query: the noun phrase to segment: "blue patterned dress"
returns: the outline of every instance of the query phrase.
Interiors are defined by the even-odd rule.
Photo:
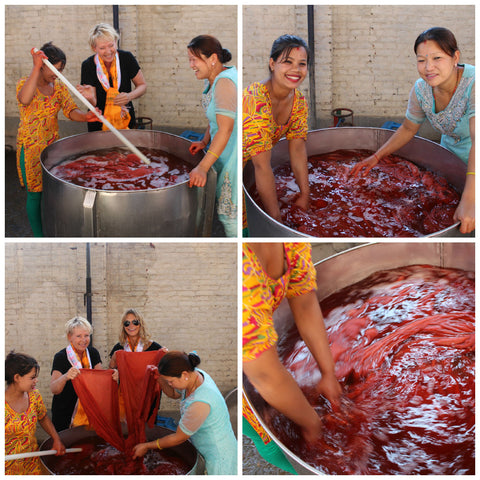
[[[237,164],[237,115],[236,94],[232,103],[230,98],[222,98],[221,92],[217,91],[217,83],[223,79],[228,79],[237,87],[237,71],[235,67],[226,67],[215,79],[211,87],[206,81],[206,88],[203,94],[203,98],[202,102],[205,109],[210,129],[210,136],[212,140],[218,131],[217,115],[224,115],[230,118],[234,119],[234,126],[229,140],[225,148],[220,156],[214,164],[214,167],[217,173],[217,186],[216,190],[217,208],[217,212],[220,220],[224,226],[225,232],[228,237],[235,237],[237,234]]]
[[[464,64],[463,73],[459,83],[449,103],[445,109],[439,112],[435,112],[435,101],[432,88],[422,79],[418,79],[411,91],[406,115],[407,119],[417,124],[423,123],[427,118],[432,126],[442,134],[441,145],[459,157],[463,162],[468,163],[468,157],[472,144],[470,136],[469,123],[470,119],[475,117],[475,66]]]

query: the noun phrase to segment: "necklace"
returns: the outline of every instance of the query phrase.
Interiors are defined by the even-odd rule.
[[[194,382],[191,390],[189,392],[187,389],[187,395],[185,396],[190,396],[198,387],[200,385],[199,380],[199,375],[198,372]]]

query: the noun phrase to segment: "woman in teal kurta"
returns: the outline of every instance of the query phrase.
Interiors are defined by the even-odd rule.
[[[163,356],[159,364],[158,368],[162,390],[167,396],[181,400],[181,417],[176,432],[151,442],[140,444],[134,447],[134,458],[142,456],[150,449],[161,449],[175,446],[189,439],[205,460],[207,473],[211,475],[237,475],[237,441],[233,432],[227,407],[222,395],[211,377],[204,371],[196,368],[200,361],[198,355],[194,353],[187,354],[179,351],[172,351]]]
[[[414,46],[417,62],[417,69],[420,75],[411,91],[405,120],[392,137],[371,156],[354,166],[351,174],[356,175],[365,168],[365,174],[387,155],[396,151],[409,142],[418,131],[423,122],[428,119],[432,126],[442,134],[441,144],[461,159],[467,166],[466,180],[461,199],[454,215],[454,221],[460,221],[460,233],[471,233],[475,227],[475,77],[473,65],[459,64],[460,54],[455,37],[447,28],[435,27],[422,33],[417,37]]]
[[[197,79],[204,79],[206,86],[203,95],[202,102],[209,124],[201,142],[193,142],[189,152],[194,154],[208,147],[207,153],[190,174],[190,186],[203,187],[206,183],[206,175],[212,164],[217,173],[217,186],[216,190],[217,212],[220,220],[228,237],[235,237],[237,232],[237,71],[235,67],[228,67],[224,65],[231,60],[232,56],[228,50],[223,48],[216,38],[206,35],[202,35],[193,39],[188,46],[188,51],[190,66],[195,73]]]

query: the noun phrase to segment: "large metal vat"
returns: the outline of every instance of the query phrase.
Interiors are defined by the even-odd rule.
[[[330,257],[316,264],[317,280],[317,296],[320,301],[342,288],[353,284],[380,270],[388,269],[417,264],[426,264],[448,268],[457,268],[468,271],[475,271],[475,243],[412,243],[378,243],[359,246]],[[308,464],[287,448],[270,429],[268,420],[265,415],[266,405],[262,398],[244,375],[243,380],[244,397],[262,425],[285,454],[299,474],[314,474],[321,475],[325,473]],[[284,300],[274,314],[274,324],[280,340],[284,337],[292,326],[294,321],[287,300]]]
[[[326,153],[341,149],[366,149],[375,151],[389,139],[394,132],[388,129],[360,127],[343,127],[322,129],[309,132],[306,143],[308,156]],[[444,177],[460,194],[464,187],[466,171],[466,165],[455,155],[437,143],[415,136],[408,144],[395,153],[422,167],[426,168]],[[276,221],[262,210],[252,198],[248,191],[255,185],[254,169],[251,161],[244,167],[243,178],[246,208],[248,220],[249,235],[253,237],[311,237],[290,228]],[[288,141],[284,139],[275,145],[272,151],[272,168],[289,162]],[[461,236],[457,223],[448,228],[427,236],[457,237]]]
[[[150,190],[136,191],[108,191],[85,188],[63,181],[50,173],[50,169],[72,155],[79,155],[85,152],[123,146],[112,132],[91,132],[62,139],[48,146],[41,154],[43,177],[42,216],[44,235],[51,237],[198,237],[211,236],[216,186],[216,172],[211,168],[208,174],[206,187],[200,188],[189,188],[187,181],[168,187]],[[202,158],[201,154],[193,156],[187,151],[192,142],[181,137],[161,132],[148,130],[126,130],[121,132],[136,146],[162,150],[180,158],[194,167]]]
[[[171,448],[190,468],[188,475],[199,475],[203,474],[204,463],[195,448],[189,440],[179,445]],[[96,438],[97,436],[94,430],[89,430],[82,426],[60,431],[59,435],[66,448],[70,448],[74,443],[84,441],[88,439]],[[172,431],[160,426],[156,426],[152,428],[146,428],[147,441],[151,441],[173,433]],[[49,474],[56,475],[56,465],[59,457],[53,456],[43,456],[41,459],[43,465]],[[47,450],[51,449],[53,442],[51,436],[40,445],[40,450]]]

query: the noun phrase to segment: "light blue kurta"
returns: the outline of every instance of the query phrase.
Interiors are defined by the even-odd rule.
[[[185,434],[190,435],[190,440],[205,460],[207,473],[211,475],[237,475],[237,441],[231,426],[229,413],[224,398],[211,377],[204,370],[196,369],[203,376],[204,381],[192,394],[185,398],[185,391],[182,392],[182,399],[180,408],[182,417],[179,423],[179,427]],[[182,419],[189,407],[193,402],[204,402],[210,406],[210,413],[197,431],[192,432],[182,423]]]
[[[412,89],[406,114],[406,118],[414,123],[420,124],[427,118],[432,126],[442,134],[441,145],[449,150],[467,163],[470,150],[472,145],[469,122],[471,118],[475,116],[475,67],[465,63],[461,79],[449,103],[445,109],[439,112],[435,112],[435,101],[432,88],[422,79],[418,79]]]
[[[223,115],[234,119],[234,126],[229,140],[224,150],[214,165],[217,175],[217,186],[216,190],[217,210],[220,220],[224,226],[225,232],[228,237],[235,237],[237,234],[237,213],[238,209],[237,202],[237,115],[236,96],[233,104],[229,105],[224,105],[219,102],[216,95],[216,90],[217,84],[220,79],[229,79],[237,86],[237,69],[233,67],[226,67],[216,78],[211,86],[206,81],[206,88],[203,94],[203,103],[209,123],[211,140],[212,140],[218,131],[217,115]]]

